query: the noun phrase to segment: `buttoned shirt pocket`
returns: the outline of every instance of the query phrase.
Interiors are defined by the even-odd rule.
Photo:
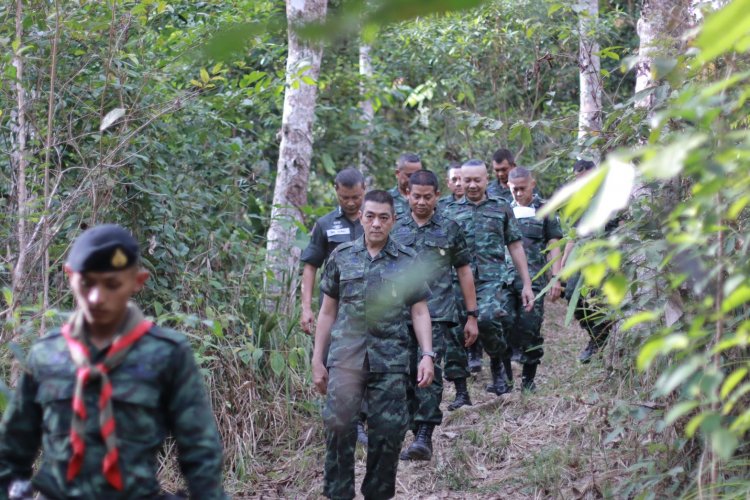
[[[164,438],[165,426],[163,422],[164,412],[160,411],[160,391],[150,382],[126,379],[112,379],[113,391],[112,396],[117,437],[124,440],[158,444]]]
[[[529,218],[531,220],[525,220],[523,219],[519,220],[520,229],[524,237],[533,240],[542,240],[544,237],[544,232],[543,221],[541,220]]]
[[[345,266],[340,271],[339,296],[339,300],[343,302],[352,302],[364,299],[365,288],[364,269],[360,267],[353,267]]]
[[[483,220],[482,224],[485,230],[495,233],[500,233],[504,238],[505,230],[506,214],[493,210],[482,211]]]
[[[368,302],[368,310],[367,314],[370,333],[376,337],[383,338],[399,334],[405,326],[405,322],[407,311],[404,302],[409,293],[409,281],[404,276],[393,273],[384,273],[378,286],[372,288],[367,291],[370,295]]]
[[[34,401],[42,407],[43,415],[43,419],[44,433],[50,435],[60,435],[67,436],[70,432],[72,409],[72,402],[74,391],[74,384],[73,380],[54,378],[41,381]]]

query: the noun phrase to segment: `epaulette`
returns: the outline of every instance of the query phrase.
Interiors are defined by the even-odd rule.
[[[187,343],[187,337],[183,334],[174,330],[167,328],[163,328],[155,324],[148,332],[149,335],[152,335],[158,338],[166,340],[172,343],[179,344]]]
[[[417,251],[412,248],[404,246],[398,243],[396,243],[397,249],[401,252],[411,257],[416,257],[417,255]]]
[[[332,251],[331,256],[332,256],[347,248],[353,247],[354,241],[349,241],[340,244]]]

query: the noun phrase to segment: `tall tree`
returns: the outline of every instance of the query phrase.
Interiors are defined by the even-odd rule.
[[[372,154],[373,143],[371,135],[373,130],[374,108],[372,100],[369,96],[369,82],[373,75],[373,71],[371,57],[371,46],[362,40],[359,47],[359,71],[361,80],[360,85],[360,101],[361,117],[363,125],[359,147],[359,169],[368,180],[371,178]]]
[[[297,272],[300,250],[295,244],[297,228],[304,221],[301,207],[307,204],[307,192],[313,143],[313,127],[317,94],[316,82],[319,76],[322,53],[322,47],[302,40],[296,31],[299,24],[324,20],[327,6],[326,0],[286,0],[286,10],[288,25],[288,52],[286,70],[286,88],[283,109],[279,154],[270,225],[267,235],[266,273],[265,286],[267,311],[289,312],[297,282]]]
[[[579,61],[580,83],[580,99],[578,136],[579,144],[583,145],[589,138],[600,134],[602,127],[602,104],[601,100],[602,86],[600,75],[600,60],[599,53],[600,49],[596,36],[596,27],[599,9],[598,0],[580,0],[578,7],[579,29]],[[592,155],[598,160],[598,155],[592,151]]]

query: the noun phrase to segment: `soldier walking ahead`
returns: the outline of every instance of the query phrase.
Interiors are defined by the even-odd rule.
[[[356,440],[356,420],[364,399],[366,400],[368,429],[367,467],[361,490],[366,499],[383,499],[394,497],[399,453],[406,429],[408,414],[406,396],[409,361],[409,335],[405,314],[410,311],[414,330],[422,355],[416,375],[419,387],[427,387],[433,380],[432,335],[428,305],[429,290],[423,279],[407,278],[416,263],[414,251],[397,244],[389,235],[394,223],[393,198],[385,191],[376,190],[366,193],[361,218],[365,237],[339,246],[326,264],[321,286],[324,296],[317,324],[312,364],[313,380],[318,390],[327,395],[323,416],[326,432],[327,449],[324,476],[324,495],[333,499],[354,499],[354,452]],[[327,365],[323,356],[330,342]]]
[[[108,499],[163,498],[157,478],[157,454],[169,432],[176,440],[180,465],[192,498],[223,500],[221,443],[200,375],[187,339],[179,333],[158,327],[146,319],[130,298],[144,286],[149,274],[140,267],[138,244],[129,232],[117,225],[101,225],[85,231],[74,241],[65,268],[78,308],[61,330],[51,332],[33,344],[25,368],[0,427],[0,498],[7,498],[9,484],[13,481],[29,479],[41,444],[43,460],[31,483],[45,498]]]
[[[447,207],[447,216],[453,219],[462,227],[472,254],[472,267],[474,274],[479,311],[479,339],[490,357],[493,382],[487,387],[487,391],[500,395],[511,391],[509,346],[502,322],[503,318],[510,314],[511,292],[513,273],[505,261],[506,245],[522,283],[521,299],[524,309],[529,312],[535,304],[519,227],[509,204],[503,200],[485,194],[488,182],[487,168],[481,160],[470,160],[462,166],[462,181],[465,191],[465,198]]]
[[[410,402],[410,417],[416,438],[412,444],[400,457],[404,460],[430,460],[432,456],[432,434],[435,426],[442,423],[442,415],[439,406],[442,399],[443,386],[441,365],[445,354],[446,340],[451,340],[449,328],[458,325],[458,316],[453,289],[452,269],[455,269],[467,309],[476,310],[476,298],[471,267],[471,256],[462,231],[456,223],[439,215],[435,211],[439,195],[438,180],[435,174],[428,170],[420,170],[411,175],[409,182],[408,197],[411,211],[398,219],[393,234],[394,241],[414,250],[420,257],[431,293],[428,303],[432,325],[432,346],[436,353],[434,382],[427,388],[409,391]],[[464,328],[467,345],[471,345],[477,338],[478,330],[476,317],[470,315]],[[418,353],[413,349],[412,364],[416,366]]]

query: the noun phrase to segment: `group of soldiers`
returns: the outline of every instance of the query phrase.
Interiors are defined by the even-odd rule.
[[[512,152],[501,148],[492,155],[493,180],[481,159],[448,166],[445,181],[451,192],[442,198],[437,175],[423,168],[419,155],[409,153],[399,156],[395,170],[397,185],[388,191],[366,189],[363,174],[351,167],[338,172],[334,184],[340,207],[315,222],[308,247],[302,253],[303,268],[301,328],[315,337],[312,359],[313,383],[326,398],[323,412],[327,451],[324,472],[324,495],[333,499],[354,498],[354,453],[357,441],[367,446],[367,467],[361,490],[365,498],[389,498],[394,495],[398,460],[431,460],[433,429],[442,422],[443,379],[454,382],[456,397],[446,408],[451,411],[472,404],[467,385],[472,371],[481,371],[482,350],[488,354],[491,380],[485,391],[501,396],[515,389],[511,359],[522,363],[520,388],[531,393],[536,389],[535,376],[543,354],[542,324],[544,309],[543,290],[553,302],[563,294],[563,284],[558,276],[573,247],[572,240],[562,249],[563,232],[556,215],[540,218],[535,215],[543,205],[532,172],[515,164]],[[581,299],[575,315],[592,336],[579,361],[587,363],[606,339],[607,328],[593,305]],[[321,306],[316,323],[312,303],[316,272],[322,265]],[[585,175],[595,164],[580,159],[572,168],[576,176]],[[412,429],[415,440],[402,451],[406,430]],[[564,291],[577,287],[575,277]]]

